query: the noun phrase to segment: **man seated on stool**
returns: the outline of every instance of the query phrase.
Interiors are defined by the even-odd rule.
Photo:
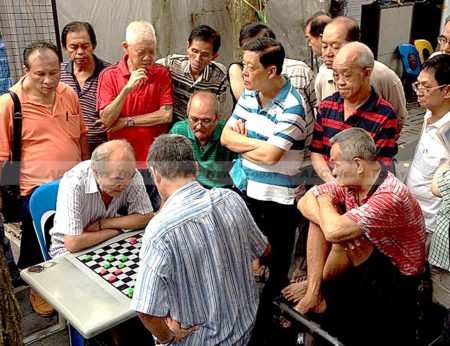
[[[175,123],[170,132],[172,134],[178,134],[187,137],[190,141],[194,150],[194,155],[199,167],[199,173],[197,179],[200,184],[207,188],[232,186],[232,182],[229,174],[232,164],[232,160],[238,155],[221,145],[220,138],[226,122],[220,118],[219,105],[219,101],[216,95],[209,91],[200,90],[194,93],[191,97],[187,106],[187,111],[188,119],[183,120]]]
[[[126,140],[113,140],[102,144],[95,149],[90,160],[84,161],[78,164],[65,174],[60,181],[54,222],[56,226],[49,232],[52,238],[50,250],[50,255],[54,257],[70,252],[77,252],[95,245],[120,234],[123,229],[139,229],[145,227],[154,214],[150,201],[145,189],[142,176],[136,168],[136,162],[133,148]],[[120,215],[118,210],[126,208],[126,215]]]
[[[313,187],[299,200],[298,207],[302,214],[311,221],[307,240],[307,259],[308,277],[306,281],[290,285],[281,292],[286,298],[298,304],[293,308],[301,313],[319,313],[327,319],[320,323],[326,326],[327,331],[335,335],[346,345],[413,345],[415,336],[416,310],[416,294],[420,276],[424,272],[425,256],[425,226],[420,206],[405,185],[376,160],[376,146],[368,132],[359,128],[349,128],[331,138],[331,160],[334,165],[333,173],[336,178],[322,185]]]

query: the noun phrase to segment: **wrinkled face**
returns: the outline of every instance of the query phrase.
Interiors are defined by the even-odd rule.
[[[25,66],[24,69],[30,85],[33,90],[42,96],[47,97],[53,94],[55,91],[60,79],[60,65],[58,57],[55,52],[49,49],[41,51],[36,50],[29,55],[28,59],[29,69]]]
[[[115,160],[112,158],[105,163],[105,170],[100,172],[93,168],[95,178],[99,187],[100,191],[105,193],[111,197],[118,197],[122,194],[132,181],[133,178],[136,173],[135,169],[136,165],[135,161],[130,159],[128,160],[120,159],[122,160]]]
[[[333,77],[336,87],[340,94],[344,99],[351,100],[360,93],[362,88],[368,83],[370,83],[369,77],[370,69],[362,69],[355,61],[354,56],[346,55],[348,56],[343,56],[339,55],[334,61],[333,66]]]
[[[415,84],[416,93],[418,98],[418,101],[421,106],[431,110],[433,110],[439,107],[445,101],[445,97],[448,90],[448,86],[439,86],[439,85],[435,78],[434,73],[428,70],[422,70],[419,75],[416,83]]]
[[[192,100],[188,116],[189,125],[196,138],[201,142],[206,141],[211,137],[217,125],[219,119],[219,115],[215,113],[215,105],[213,101],[208,97],[200,97],[198,96]]]
[[[344,186],[349,187],[357,185],[357,169],[356,165],[354,161],[350,161],[344,160],[342,152],[339,144],[333,144],[330,153],[330,159],[334,166],[332,173],[336,178],[337,182],[340,186]]]
[[[90,39],[89,35],[87,31],[83,30],[78,32],[69,32],[66,37],[66,47],[64,48],[66,52],[74,63],[79,66],[87,66],[94,61],[93,55],[95,48],[92,43]]]
[[[440,34],[446,38],[447,39],[443,40],[443,43],[440,43],[440,47],[439,49],[443,52],[447,54],[450,54],[450,22],[448,22],[445,26],[442,34]]]
[[[204,68],[213,60],[219,55],[213,52],[213,46],[212,42],[193,39],[191,44],[187,43],[187,52],[190,64],[191,71],[193,75],[197,75],[201,74]]]
[[[308,47],[312,50],[314,55],[318,57],[322,56],[322,36],[320,36],[316,37],[310,34],[310,29],[311,25],[309,23],[305,29],[305,34],[307,41]]]
[[[245,50],[243,54],[243,75],[244,85],[246,89],[253,91],[260,91],[263,86],[269,81],[270,69],[275,67],[269,65],[266,69],[260,62],[259,55],[257,52],[249,51]]]
[[[131,70],[135,70],[141,68],[148,70],[151,66],[155,60],[156,46],[154,40],[140,40],[140,41],[133,43],[124,42],[123,45],[125,51],[128,55],[128,63]]]
[[[327,68],[332,68],[335,57],[341,48],[347,43],[345,35],[346,34],[342,27],[331,23],[326,26],[323,33],[321,51],[322,49],[322,55],[323,61]]]

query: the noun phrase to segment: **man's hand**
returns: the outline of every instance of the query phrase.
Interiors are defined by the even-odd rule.
[[[242,120],[238,119],[234,127],[231,129],[235,132],[242,135],[247,136],[247,131],[245,125],[245,124]]]
[[[185,329],[181,328],[181,327],[180,323],[169,316],[167,316],[165,321],[170,330],[173,332],[175,336],[175,340],[178,341],[183,339],[187,337],[187,336],[200,328],[200,326],[193,326],[189,328]]]
[[[142,80],[146,81],[147,79],[147,70],[144,68],[139,68],[139,69],[132,71],[129,80],[125,86],[125,89],[130,92],[134,90],[139,84]]]
[[[317,200],[320,206],[321,203],[329,203],[334,204],[334,196],[332,194],[324,193],[326,194],[322,194],[317,197]]]
[[[95,232],[100,230],[100,222],[98,218],[97,220],[96,220],[87,226],[85,227],[84,232]]]
[[[114,124],[108,129],[108,132],[113,132],[122,129],[122,128],[126,127],[127,123],[127,119],[125,118],[118,118]]]

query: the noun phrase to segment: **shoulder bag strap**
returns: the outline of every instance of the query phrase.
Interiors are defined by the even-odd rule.
[[[11,161],[21,162],[21,153],[22,131],[22,116],[21,103],[17,94],[10,90],[8,91],[12,98],[14,103],[14,108],[13,131],[13,147]]]

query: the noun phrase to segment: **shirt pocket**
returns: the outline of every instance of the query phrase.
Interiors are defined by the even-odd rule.
[[[81,114],[70,114],[70,112],[66,112],[65,119],[65,128],[68,135],[73,139],[79,139],[81,135]]]

